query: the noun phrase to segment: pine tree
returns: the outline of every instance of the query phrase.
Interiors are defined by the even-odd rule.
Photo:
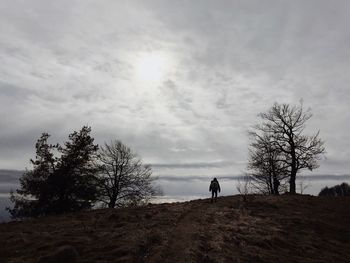
[[[96,200],[97,191],[96,187],[94,174],[95,170],[92,164],[92,161],[99,147],[93,144],[94,139],[90,136],[91,128],[84,126],[78,133],[76,131],[69,135],[69,140],[62,146],[48,144],[49,134],[43,133],[36,144],[36,155],[35,160],[30,160],[33,166],[33,170],[27,170],[20,179],[20,189],[11,193],[11,200],[14,204],[13,209],[7,208],[13,218],[33,217],[50,214],[57,214],[84,209],[91,208]]]

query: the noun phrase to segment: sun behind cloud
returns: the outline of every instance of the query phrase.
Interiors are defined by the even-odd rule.
[[[160,52],[150,52],[148,53],[142,53],[136,58],[135,63],[135,75],[137,80],[143,82],[147,82],[152,83],[161,81],[165,78],[170,67],[170,61],[169,56]]]

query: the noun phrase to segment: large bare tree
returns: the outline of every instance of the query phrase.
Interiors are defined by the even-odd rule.
[[[304,134],[306,123],[312,116],[311,111],[309,110],[304,111],[302,102],[298,105],[281,104],[275,103],[266,113],[260,113],[259,116],[262,120],[262,122],[255,126],[255,133],[261,136],[268,136],[270,139],[269,145],[278,151],[278,160],[284,164],[283,166],[287,167],[289,175],[290,193],[295,194],[296,192],[296,177],[299,172],[304,169],[313,170],[319,166],[318,161],[325,150],[324,143],[319,137],[319,132],[309,136]]]
[[[278,195],[281,184],[285,186],[284,179],[288,177],[288,173],[286,164],[281,161],[281,152],[279,148],[276,148],[273,142],[273,138],[269,135],[265,133],[261,135],[257,131],[252,131],[248,134],[250,134],[251,144],[250,142],[248,165],[249,174],[251,178],[251,185],[253,189],[257,190],[262,193],[267,194],[271,194]]]
[[[104,147],[100,147],[97,164],[99,172],[97,177],[100,193],[100,200],[109,207],[113,208],[117,206],[123,206],[133,204],[138,204],[149,199],[150,197],[161,194],[161,191],[153,185],[154,178],[152,176],[152,170],[150,165],[143,164],[140,158],[128,147],[120,141],[116,140],[109,144],[105,144]]]

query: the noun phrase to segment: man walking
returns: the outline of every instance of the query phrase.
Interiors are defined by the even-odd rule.
[[[211,202],[215,201],[216,203],[217,197],[217,193],[219,190],[219,194],[221,190],[220,187],[218,180],[215,178],[211,181],[209,189],[210,192],[211,190],[212,194]],[[214,198],[215,195],[215,200]]]

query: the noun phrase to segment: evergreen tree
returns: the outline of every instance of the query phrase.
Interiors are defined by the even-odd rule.
[[[50,135],[44,132],[36,144],[36,159],[30,161],[33,165],[33,169],[25,172],[20,180],[20,188],[15,193],[11,193],[11,201],[14,202],[14,208],[9,210],[13,218],[22,217],[28,217],[52,214],[56,214],[84,209],[91,208],[96,200],[97,192],[94,175],[95,169],[92,163],[99,146],[93,144],[94,139],[90,136],[91,128],[84,126],[78,133],[76,131],[69,135],[69,140],[62,146],[58,145],[51,145],[46,142]],[[53,150],[56,150],[59,157],[55,157]]]

